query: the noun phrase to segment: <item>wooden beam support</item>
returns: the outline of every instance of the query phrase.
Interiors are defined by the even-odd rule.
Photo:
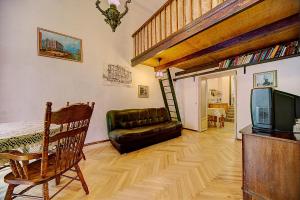
[[[176,71],[175,76],[179,76],[191,73],[205,70],[210,69],[217,66],[218,64],[218,62],[213,62],[200,66],[198,66],[187,69],[183,71],[177,72]]]
[[[264,0],[228,0],[223,3],[217,6],[210,11],[200,17],[180,30],[175,33],[170,35],[170,36],[134,58],[131,61],[132,66],[135,66],[150,58],[154,56],[158,53],[175,45],[197,34],[198,33],[203,31],[221,22],[226,19],[231,17],[263,1]]]
[[[240,43],[245,42],[252,40],[256,38],[262,37],[268,34],[270,34],[274,32],[279,31],[293,25],[298,24],[300,23],[300,14],[296,14],[276,22],[270,24],[249,32],[228,40],[222,42],[199,51],[183,57],[165,64],[158,66],[156,70],[162,70],[175,65],[179,63],[199,57],[210,53],[225,49],[231,47]]]

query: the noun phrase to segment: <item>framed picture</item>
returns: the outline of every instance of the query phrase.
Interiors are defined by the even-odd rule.
[[[139,85],[138,88],[138,97],[141,98],[149,98],[149,87],[147,86]]]
[[[106,64],[108,65],[104,65],[103,72],[102,76],[104,85],[111,86],[119,86],[132,87],[132,73],[130,69],[119,65],[111,64]]]
[[[50,57],[68,60],[79,62],[82,62],[82,40],[77,38],[44,29],[40,28],[37,29],[38,37],[38,55],[41,56]]]
[[[273,87],[277,87],[277,72],[275,69],[274,71],[270,71],[258,73],[253,74],[253,82],[254,86],[252,87],[257,88]]]

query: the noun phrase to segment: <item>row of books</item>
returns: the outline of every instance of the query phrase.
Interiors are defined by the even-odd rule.
[[[235,66],[261,62],[261,61],[270,59],[277,58],[284,56],[287,56],[300,53],[300,41],[295,41],[285,44],[277,45],[273,47],[271,47],[254,52],[231,58],[224,60],[218,64],[220,69],[225,68],[229,68]]]

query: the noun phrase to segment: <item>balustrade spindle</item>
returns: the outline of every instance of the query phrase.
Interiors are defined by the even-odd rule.
[[[133,52],[134,56],[138,56],[158,43],[164,40],[174,33],[178,31],[212,9],[225,1],[226,0],[168,0],[154,15],[133,34],[133,45],[134,49]]]

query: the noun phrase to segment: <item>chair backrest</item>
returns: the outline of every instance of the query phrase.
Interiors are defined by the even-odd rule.
[[[66,171],[70,169],[82,159],[82,151],[87,132],[92,114],[94,107],[94,103],[92,103],[90,107],[89,103],[85,104],[75,104],[71,105],[67,104],[67,106],[57,111],[52,112],[52,103],[48,101],[46,109],[44,126],[45,130],[44,131],[43,146],[41,170],[41,175],[44,176],[47,174],[47,170],[49,165],[49,156],[55,156],[55,170],[58,172],[62,172]],[[53,133],[50,129],[53,125],[59,127]],[[53,150],[54,151],[52,155],[51,154],[49,150]]]

